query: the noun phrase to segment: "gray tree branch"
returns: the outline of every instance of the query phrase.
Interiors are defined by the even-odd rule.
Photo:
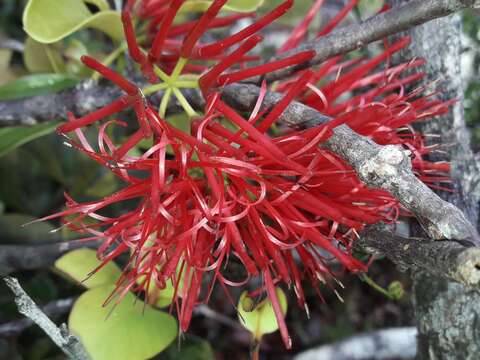
[[[16,278],[8,277],[4,277],[4,280],[7,285],[12,291],[15,296],[15,302],[18,308],[19,312],[29,318],[38,325],[67,356],[69,359],[80,360],[86,360],[90,359],[79,340],[68,332],[65,324],[58,328],[39,307],[34,302],[23,289]]]
[[[337,30],[326,36],[306,42],[294,49],[284,53],[272,60],[278,60],[292,55],[302,51],[313,50],[317,53],[313,59],[298,66],[279,70],[271,73],[264,78],[268,81],[273,81],[289,76],[292,72],[321,63],[330,58],[362,47],[370,43],[411,28],[437,18],[441,18],[460,10],[467,8],[475,8],[480,7],[480,0],[414,0],[375,16],[361,23],[351,25]],[[252,81],[258,83],[258,78]]]
[[[476,230],[457,207],[443,200],[415,176],[412,171],[409,152],[397,146],[390,145],[384,146],[377,144],[370,139],[356,133],[344,124],[334,129],[334,135],[325,143],[325,147],[340,156],[355,169],[360,179],[368,186],[385,190],[391,193],[404,207],[412,212],[421,223],[431,238],[438,239],[452,239],[477,241],[477,235]],[[287,108],[280,117],[278,122],[293,126],[303,124],[312,126],[327,122],[329,118],[310,107],[294,101]],[[260,91],[255,85],[247,84],[233,84],[222,89],[223,99],[231,105],[239,110],[245,111],[252,110]],[[276,93],[267,93],[262,107],[267,109],[274,105],[283,95]]]
[[[25,318],[7,323],[0,324],[0,337],[11,337],[19,335],[23,331],[35,323],[29,318]],[[54,316],[64,314],[68,312],[71,308],[76,299],[75,296],[71,298],[61,299],[50,302],[43,307],[42,306],[42,311],[48,316]]]
[[[67,252],[78,248],[87,247],[96,247],[99,242],[87,242],[80,240],[72,240],[63,242],[40,245],[0,245],[0,276],[5,276],[15,271],[26,270],[31,270],[50,266],[62,255]]]
[[[450,280],[457,282],[472,288],[476,287],[480,282],[480,248],[468,243],[448,240],[434,241],[430,239],[411,237],[407,238],[402,236],[396,235],[393,231],[383,224],[379,224],[368,227],[360,233],[360,237],[355,243],[356,246],[370,253],[384,255],[394,263],[402,270],[409,270],[415,273],[421,271]]]

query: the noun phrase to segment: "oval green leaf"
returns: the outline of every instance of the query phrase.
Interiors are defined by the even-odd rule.
[[[79,81],[74,77],[62,74],[33,74],[31,75],[27,75],[0,86],[0,101],[11,100],[45,94],[57,92],[76,85]]]
[[[240,297],[238,305],[239,318],[242,325],[248,329],[256,340],[259,341],[263,335],[274,332],[278,330],[278,326],[273,307],[271,301],[267,298],[262,301],[258,304],[254,304],[253,299],[249,298],[246,291]],[[281,306],[283,315],[285,316],[287,309],[287,302],[285,294],[280,288],[276,288],[276,293]]]
[[[55,131],[60,122],[56,121],[50,121],[52,122],[41,123],[36,125],[28,126],[22,126],[8,127],[0,128],[0,157],[6,154],[22,145],[31,141],[38,138],[51,133]]]
[[[264,0],[229,0],[223,7],[224,10],[227,10],[239,12],[252,12],[256,10],[263,4]],[[190,0],[185,2],[182,6],[180,10],[182,12],[205,12],[212,3],[212,0]]]
[[[127,293],[122,301],[116,305],[112,304],[101,306],[114,289],[114,286],[103,286],[85,292],[75,303],[69,317],[69,327],[73,334],[78,336],[93,360],[136,360],[149,359],[164,350],[175,338],[178,332],[177,322],[171,315],[154,309],[140,301],[136,300],[132,293]]]
[[[47,44],[55,42],[60,40],[80,29],[88,27],[97,29],[105,33],[113,39],[118,40],[123,39],[124,33],[119,13],[112,10],[102,10],[93,15],[82,0],[29,0],[23,14],[23,23],[25,31],[34,39],[39,42]],[[97,6],[104,1],[89,1],[90,3],[94,2]]]
[[[109,262],[103,267],[90,277],[87,277],[89,273],[100,265],[100,262],[97,258],[96,251],[92,249],[83,248],[71,251],[59,258],[55,263],[55,268],[59,270],[64,274],[87,288],[93,288],[105,285],[113,285],[122,273],[119,267],[114,262]]]

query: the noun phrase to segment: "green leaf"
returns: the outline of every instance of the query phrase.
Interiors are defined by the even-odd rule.
[[[52,44],[43,44],[27,36],[25,43],[25,49],[23,55],[25,65],[28,70],[33,73],[66,73],[66,64],[63,58],[62,51],[62,44],[59,42]]]
[[[251,12],[257,10],[264,2],[264,0],[229,0],[223,7],[222,9],[233,11],[242,12]],[[206,11],[213,1],[211,0],[190,0],[185,2],[182,6],[180,10],[182,12],[201,12]]]
[[[93,14],[82,0],[29,0],[23,14],[23,23],[25,31],[34,39],[39,42],[46,44],[56,42],[81,29],[89,27],[97,29],[105,33],[115,40],[122,40],[124,35],[119,12],[111,10],[105,10],[104,1],[88,1],[100,6],[102,11]]]
[[[252,334],[257,341],[259,341],[263,335],[274,332],[278,330],[278,326],[273,307],[271,301],[267,298],[262,301],[258,304],[255,304],[252,298],[248,297],[247,292],[244,292],[240,297],[238,307],[239,317],[240,321]],[[280,288],[276,288],[276,293],[278,298],[284,315],[287,313],[287,302],[285,294]]]
[[[76,85],[79,81],[77,79],[67,75],[59,74],[36,74],[32,75],[27,75],[10,82],[0,87],[0,101],[10,100],[34,96],[42,94],[57,92]]]
[[[116,280],[120,277],[122,273],[118,266],[114,262],[109,262],[98,271],[86,280],[88,274],[100,265],[100,262],[97,258],[96,251],[86,248],[71,251],[59,258],[55,263],[55,267],[70,278],[88,288],[93,288],[105,285],[115,284]]]
[[[165,307],[171,304],[174,295],[175,289],[170,280],[168,280],[164,289],[159,289],[153,281],[149,284],[148,291],[149,297],[154,302],[149,301],[152,305],[156,307],[161,308]],[[141,280],[141,278],[138,279]],[[139,282],[141,281],[136,281]]]
[[[29,72],[36,73],[49,73],[54,72],[54,68],[51,63],[49,56],[48,56],[45,48],[47,45],[41,43],[36,41],[30,37],[27,37],[25,41],[24,48],[23,58],[25,66]]]
[[[225,4],[225,9],[241,12],[251,12],[256,10],[261,6],[263,5],[264,1],[265,0],[230,0]]]
[[[120,303],[115,305],[111,303],[103,307],[101,306],[114,290],[114,286],[103,286],[85,292],[75,303],[69,317],[69,327],[72,332],[79,337],[92,359],[97,360],[135,360],[148,359],[164,350],[177,336],[178,329],[176,321],[171,315],[154,309],[135,299],[133,293],[127,293]]]
[[[53,121],[30,126],[22,126],[8,127],[0,128],[0,157],[26,143],[43,136],[54,132],[59,123],[58,121]]]
[[[187,333],[182,338],[181,346],[180,347],[175,343],[171,345],[163,352],[159,358],[162,360],[182,360],[186,359],[191,360],[208,360],[215,359],[214,353],[212,347],[209,342],[198,337]]]

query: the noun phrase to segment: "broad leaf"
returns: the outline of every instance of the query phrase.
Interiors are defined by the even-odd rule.
[[[51,73],[56,72],[55,69],[59,67],[64,67],[62,56],[60,52],[59,45],[58,43],[52,44],[51,45],[43,44],[29,37],[27,37],[25,41],[25,48],[23,54],[23,58],[25,66],[31,73]]]
[[[22,145],[33,140],[48,134],[53,133],[60,122],[53,121],[30,126],[22,126],[8,127],[0,128],[0,157]]]
[[[75,303],[69,317],[69,325],[71,332],[78,336],[93,360],[134,360],[149,359],[164,350],[176,338],[178,330],[176,320],[169,314],[156,310],[136,299],[133,294],[128,292],[118,304],[111,303],[106,306],[101,306],[114,290],[114,286],[103,286],[85,292]]]
[[[251,12],[256,10],[263,4],[264,0],[229,0],[223,7],[222,9],[233,11],[242,12]],[[187,0],[182,6],[180,10],[182,12],[190,12],[188,11],[201,12],[206,11],[211,4],[213,0]]]
[[[76,85],[79,81],[77,79],[67,75],[59,74],[36,74],[32,75],[27,75],[10,82],[0,87],[0,101],[11,100],[56,92],[57,92]]]
[[[249,330],[258,342],[264,334],[271,333],[278,330],[278,326],[273,307],[271,301],[267,298],[262,301],[258,304],[255,304],[252,298],[248,297],[247,292],[243,292],[239,300],[238,309],[240,322]],[[285,315],[287,311],[287,303],[285,294],[280,288],[276,288],[276,293],[282,309],[283,315]]]
[[[122,273],[118,266],[114,262],[109,262],[89,278],[88,275],[90,273],[100,265],[100,261],[97,258],[95,250],[84,248],[71,251],[59,258],[55,263],[55,267],[70,278],[88,288],[93,288],[105,285],[113,285]]]
[[[101,6],[101,11],[93,14],[82,0],[29,0],[23,14],[23,22],[25,31],[35,40],[42,43],[52,43],[60,40],[80,29],[89,27],[97,29],[105,33],[115,40],[119,40],[123,39],[123,30],[119,12],[110,10],[104,10],[105,6],[101,5],[105,1],[95,0],[89,0],[90,3],[94,3]]]

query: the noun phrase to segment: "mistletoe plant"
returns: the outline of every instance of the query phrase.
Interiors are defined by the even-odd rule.
[[[360,231],[367,225],[380,222],[395,223],[400,215],[409,215],[387,191],[366,187],[346,162],[323,146],[338,125],[344,125],[380,144],[400,145],[409,150],[416,175],[430,185],[448,181],[449,164],[425,161],[431,148],[424,145],[424,137],[413,130],[411,124],[447,112],[449,104],[437,100],[413,85],[424,76],[418,69],[425,63],[421,58],[392,67],[391,57],[410,43],[408,37],[401,38],[392,44],[385,40],[383,51],[372,58],[337,56],[320,65],[303,69],[305,64],[316,55],[314,51],[296,51],[309,34],[311,24],[323,1],[317,0],[279,49],[277,55],[286,52],[291,55],[264,63],[251,50],[261,45],[266,27],[286,13],[293,6],[293,0],[287,0],[263,16],[244,12],[232,12],[237,2],[224,0],[202,1],[166,0],[128,0],[121,15],[126,48],[134,70],[121,72],[90,56],[82,56],[82,62],[121,89],[124,93],[105,107],[78,118],[69,112],[67,122],[57,128],[68,144],[110,171],[123,182],[122,188],[106,197],[88,202],[78,202],[67,194],[66,209],[41,220],[61,218],[64,226],[84,236],[85,241],[101,241],[98,254],[101,263],[90,271],[94,274],[116,259],[127,259],[106,302],[118,302],[132,292],[154,305],[164,288],[171,288],[172,312],[177,312],[182,332],[188,331],[195,305],[208,302],[215,285],[220,286],[233,304],[237,302],[230,293],[231,287],[245,287],[249,291],[241,297],[242,322],[249,323],[248,308],[263,307],[267,297],[286,347],[292,346],[285,319],[286,301],[281,287],[292,289],[301,307],[308,313],[308,306],[303,288],[306,281],[321,295],[319,283],[334,290],[341,285],[330,265],[334,260],[353,273],[367,272],[368,264],[352,255],[352,247]],[[294,100],[325,114],[331,120],[313,127],[301,126],[286,128],[277,121]],[[261,87],[252,112],[238,111],[222,94],[223,89],[251,82]],[[351,0],[332,20],[310,35],[325,37],[342,22],[359,1]],[[116,142],[111,135],[113,127],[136,127],[123,142]],[[264,75],[287,67],[296,71],[278,81],[267,82]],[[116,216],[106,215],[109,208],[123,202],[135,203],[134,208]],[[186,115],[180,124],[171,121],[174,104],[179,104]],[[282,95],[274,106],[264,106],[265,95],[274,91]],[[96,144],[92,143],[83,130],[92,125],[98,132]],[[193,91],[201,95],[203,105],[193,104],[188,94]],[[238,30],[234,26],[240,19],[249,24]],[[148,149],[138,154],[139,144],[149,143]],[[243,276],[236,271],[239,263],[243,269]]]

